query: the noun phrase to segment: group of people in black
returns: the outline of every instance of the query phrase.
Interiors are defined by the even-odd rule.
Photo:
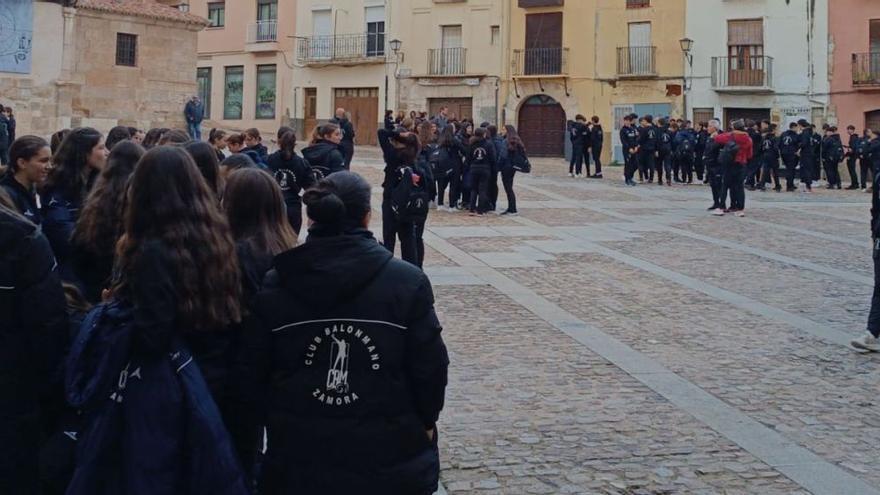
[[[208,141],[192,140],[184,130],[152,129],[145,133],[120,127],[106,135],[90,127],[59,131],[50,142],[36,136],[21,136],[10,145],[9,162],[0,181],[0,492],[25,495],[335,494],[374,493],[429,495],[438,489],[439,465],[437,420],[444,403],[448,361],[429,280],[415,264],[399,260],[370,233],[372,188],[362,177],[347,170],[342,125],[319,125],[305,150],[315,163],[297,154],[295,130],[283,126],[277,133],[278,151],[268,154],[256,129],[239,134],[212,129]],[[382,130],[389,155],[404,168],[414,165],[425,150],[415,133]],[[304,209],[308,220],[306,241],[298,243]],[[416,183],[412,167],[408,174],[388,173]]]
[[[599,117],[593,115],[588,122],[585,116],[577,114],[574,121],[568,121],[567,127],[571,146],[571,157],[569,165],[569,176],[575,178],[584,177],[598,179],[603,179],[601,157],[604,139],[604,132]],[[595,174],[590,174],[590,158],[595,166]]]

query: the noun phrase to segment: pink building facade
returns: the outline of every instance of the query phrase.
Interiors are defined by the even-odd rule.
[[[829,15],[829,44],[832,52],[830,115],[835,115],[839,128],[854,124],[860,133],[865,127],[880,128],[880,2],[873,0],[833,0]]]

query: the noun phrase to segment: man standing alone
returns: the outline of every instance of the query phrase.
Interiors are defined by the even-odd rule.
[[[187,103],[185,107],[185,116],[187,124],[187,129],[191,138],[197,141],[201,141],[201,124],[204,118],[204,106],[198,96],[193,96]]]
[[[350,167],[354,152],[354,144],[355,132],[350,120],[347,118],[345,109],[341,108],[337,108],[335,112],[335,116],[330,122],[338,125],[342,133],[342,138],[339,145],[343,154],[346,170],[350,170]]]

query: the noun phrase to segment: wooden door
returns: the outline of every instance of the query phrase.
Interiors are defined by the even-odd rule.
[[[473,112],[473,105],[472,98],[433,98],[429,100],[429,116],[436,116],[442,106],[447,106],[449,116],[455,115],[459,121],[466,118],[471,120]]]
[[[562,57],[562,35],[563,15],[560,11],[555,13],[531,14],[526,15],[526,40],[524,64],[524,74],[528,75],[543,74],[557,74],[561,73]]]
[[[519,113],[518,128],[520,135],[529,154],[536,156],[564,156],[566,131],[566,117],[562,106],[554,99],[545,95],[537,95],[528,99],[522,106]]]
[[[378,88],[337,88],[335,92],[335,99],[334,108],[344,108],[347,112],[355,130],[355,145],[378,145],[377,135],[379,112]]]

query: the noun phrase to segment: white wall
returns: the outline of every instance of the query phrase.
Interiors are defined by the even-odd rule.
[[[810,24],[808,17],[809,1],[797,0],[789,2],[778,0],[687,0],[686,36],[694,40],[692,89],[688,94],[689,111],[696,107],[714,107],[719,118],[724,107],[769,108],[781,111],[794,108],[827,107],[829,89],[828,70],[828,0],[816,0],[811,43],[806,42]],[[765,56],[773,57],[772,78],[773,93],[768,95],[742,94],[734,95],[717,93],[711,89],[711,58],[727,56],[727,20],[732,19],[752,19],[763,18]]]

